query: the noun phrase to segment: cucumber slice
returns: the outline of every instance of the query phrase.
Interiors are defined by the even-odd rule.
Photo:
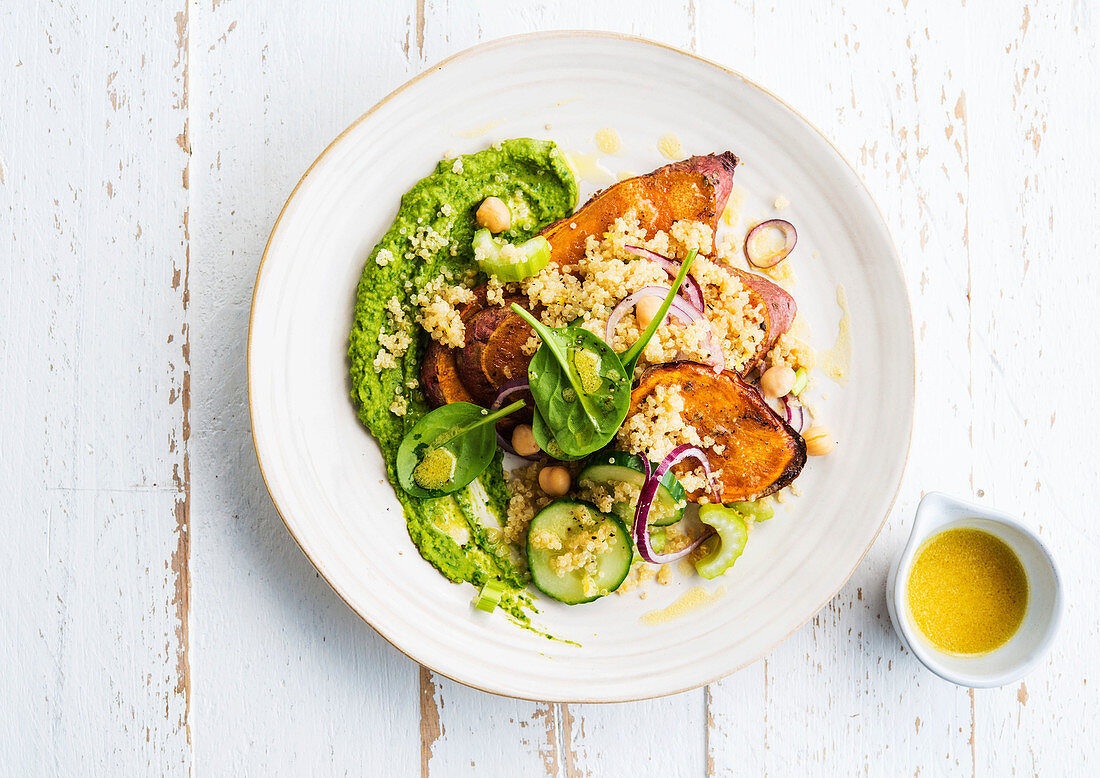
[[[699,519],[714,528],[718,533],[716,538],[708,539],[704,545],[709,552],[695,563],[696,571],[703,578],[712,579],[721,575],[731,568],[743,552],[748,538],[748,527],[742,515],[735,510],[722,505],[708,504],[700,506]]]
[[[610,492],[614,482],[624,482],[634,485],[640,491],[645,479],[644,464],[640,456],[623,452],[603,451],[592,455],[579,475],[578,480],[588,480],[607,487]],[[650,526],[656,527],[669,526],[681,520],[686,506],[686,492],[674,474],[670,471],[663,476],[650,510]],[[632,523],[637,503],[616,502],[611,510],[620,517]]]
[[[590,602],[617,589],[628,574],[633,556],[633,545],[626,527],[618,517],[600,512],[593,504],[563,498],[547,505],[531,521],[527,538],[528,563],[533,582],[537,588],[552,598],[569,605]],[[595,572],[590,574],[584,567],[559,573],[554,562],[564,554],[582,549],[586,539],[605,534],[609,548],[595,554]]]
[[[549,242],[544,236],[535,236],[518,245],[514,245],[492,235],[489,230],[482,228],[475,233],[472,244],[476,261],[482,271],[503,281],[508,282],[520,281],[541,271],[549,262],[551,254]]]

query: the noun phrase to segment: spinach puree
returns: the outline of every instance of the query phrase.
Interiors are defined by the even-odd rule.
[[[565,160],[553,142],[514,138],[477,153],[440,161],[434,173],[421,180],[403,196],[396,219],[368,258],[357,291],[354,320],[349,339],[351,392],[363,423],[379,441],[393,488],[404,509],[409,534],[422,556],[452,581],[481,585],[493,578],[508,585],[499,605],[515,618],[526,623],[531,600],[524,590],[527,577],[506,544],[492,542],[486,529],[503,526],[508,497],[499,454],[481,476],[459,492],[439,498],[419,499],[405,492],[397,481],[396,454],[403,436],[430,408],[418,387],[420,365],[428,335],[415,323],[417,311],[410,300],[447,268],[457,280],[476,268],[471,241],[477,227],[474,212],[485,197],[496,196],[508,203],[514,215],[512,227],[501,235],[514,243],[528,238],[545,224],[574,212],[577,196],[576,182]],[[374,365],[384,344],[409,342],[405,353],[383,353],[379,369]],[[397,396],[404,396],[408,408],[402,417],[390,411]]]

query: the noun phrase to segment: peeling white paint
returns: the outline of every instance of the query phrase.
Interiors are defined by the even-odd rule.
[[[326,6],[215,0],[155,11],[112,2],[75,10],[14,6],[0,26],[0,103],[17,108],[0,121],[0,370],[0,488],[5,496],[0,566],[20,586],[0,600],[0,640],[12,657],[0,671],[0,722],[2,763],[17,774],[115,773],[363,773],[384,765],[389,774],[732,775],[1073,774],[1096,757],[1097,696],[1085,682],[1097,642],[1094,495],[1095,436],[1078,413],[1099,361],[1088,340],[1096,319],[1100,147],[1084,109],[1100,88],[1100,19],[1079,1],[1070,10],[1033,4],[810,2],[767,4],[713,0],[469,4],[430,0]],[[852,160],[884,212],[903,258],[918,335],[918,403],[911,463],[894,513],[852,581],[818,616],[762,661],[709,688],[658,701],[608,706],[550,705],[495,698],[424,672],[367,628],[328,588],[290,539],[270,504],[253,460],[245,401],[243,336],[254,274],[268,231],[288,192],[320,149],[362,111],[422,67],[479,41],[522,31],[557,28],[619,29],[688,48],[750,76],[800,109]],[[918,499],[929,488],[985,499],[1036,522],[1061,558],[1071,598],[1063,635],[1049,661],[1019,686],[969,693],[933,678],[900,648],[886,617],[882,582]]]

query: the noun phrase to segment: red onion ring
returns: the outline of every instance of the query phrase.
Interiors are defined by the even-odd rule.
[[[681,264],[680,260],[675,260],[638,246],[628,245],[624,249],[638,256],[659,263],[673,279],[678,275]],[[690,303],[701,312],[705,312],[705,303],[701,287],[689,272],[682,283],[680,293]]]
[[[689,303],[678,297],[673,297],[667,314],[684,323],[694,323],[701,321],[706,322],[708,333],[706,345],[710,355],[706,362],[711,365],[716,373],[722,372],[726,367],[725,354],[718,343],[711,325],[702,312]],[[655,296],[663,300],[668,294],[669,288],[654,286],[647,286],[632,293],[616,305],[608,319],[605,331],[605,340],[610,342],[614,335],[615,327],[628,310],[644,297]]]
[[[527,378],[520,378],[508,382],[502,385],[498,391],[490,406],[490,410],[497,410],[504,406],[504,400],[516,393],[525,390],[529,390],[529,383]]]
[[[808,412],[805,406],[801,404],[794,405],[788,400],[790,396],[783,398],[787,413],[787,421],[800,435],[806,427]]]
[[[646,477],[636,508],[633,531],[639,552],[644,560],[653,564],[663,564],[681,559],[689,554],[705,541],[714,531],[705,532],[695,539],[686,547],[678,551],[665,554],[654,553],[649,532],[649,514],[661,480],[671,467],[684,458],[694,457],[701,462],[708,478],[711,493],[717,502],[721,503],[721,487],[711,473],[709,459],[705,451],[693,446],[683,444],[674,448],[651,474],[647,456],[642,458],[645,463]]]
[[[744,252],[749,264],[756,268],[765,269],[772,268],[787,258],[797,243],[797,232],[793,224],[785,220],[779,219],[772,219],[757,224],[747,233],[744,244]],[[778,229],[784,234],[785,242],[783,247],[778,251],[763,257],[756,256],[753,247],[753,238],[759,231],[770,228]]]
[[[527,379],[515,379],[501,386],[490,406],[490,410],[496,410],[503,406],[506,398],[523,391],[529,391],[529,384]],[[528,461],[541,461],[545,459],[545,453],[541,452],[537,454],[528,456],[519,454],[505,437],[496,429],[496,436],[498,444],[503,450],[512,455]]]
[[[784,409],[787,423],[800,434],[803,430],[805,425],[805,408],[801,405],[792,405],[789,399],[792,395],[788,395],[779,399]],[[795,417],[797,417],[797,424],[795,424]]]

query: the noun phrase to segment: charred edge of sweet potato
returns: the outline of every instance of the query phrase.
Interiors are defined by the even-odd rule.
[[[715,213],[720,215],[724,211],[732,190],[734,172],[741,160],[729,150],[721,153],[702,156],[695,156],[680,162],[675,162],[665,167],[670,169],[687,170],[695,170],[703,174],[714,190]]]
[[[649,236],[660,230],[668,231],[674,222],[684,219],[708,223],[713,229],[732,187],[732,174],[738,160],[731,152],[720,155],[695,157],[665,166],[645,175],[624,180],[594,195],[575,213],[549,225],[540,232],[550,241],[553,261],[566,269],[570,268],[583,256],[586,238],[590,235],[601,237],[616,219],[634,209],[643,228]]]
[[[712,470],[722,470],[723,502],[759,498],[773,493],[793,482],[806,462],[805,441],[765,401],[757,390],[734,373],[728,371],[715,375],[710,366],[692,362],[675,362],[649,368],[641,377],[631,396],[632,414],[658,386],[678,386],[685,401],[684,422],[695,427],[702,436],[711,436],[723,450],[718,454],[713,446],[707,450]],[[694,469],[697,465],[689,461],[675,468],[680,474]],[[688,495],[689,500],[696,501],[706,492],[699,490]]]
[[[473,402],[474,398],[459,378],[457,362],[455,356],[455,349],[443,345],[432,339],[425,351],[420,368],[420,380],[427,400],[434,408],[454,402]]]
[[[509,308],[513,302],[523,305],[528,301],[522,296],[510,296],[505,301],[505,307],[492,306],[481,311],[467,324],[465,347],[458,356],[459,377],[475,397],[486,402],[491,402],[501,387],[511,381],[525,376],[532,356],[523,353],[523,348],[533,333],[529,325]]]
[[[426,397],[433,408],[453,402],[474,402],[474,396],[461,381],[457,361],[458,349],[443,345],[434,339],[430,339],[420,366],[420,380]],[[482,285],[472,290],[473,299],[464,305],[459,315],[465,325],[472,319],[487,305],[486,285]]]

